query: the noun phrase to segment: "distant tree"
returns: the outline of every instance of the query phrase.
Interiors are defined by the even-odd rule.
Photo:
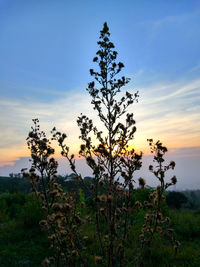
[[[21,173],[15,173],[14,176],[16,178],[21,178]]]
[[[172,191],[173,192],[169,192],[166,197],[166,201],[168,206],[172,208],[180,209],[182,205],[183,204],[187,203],[188,199],[184,194],[180,192]]]

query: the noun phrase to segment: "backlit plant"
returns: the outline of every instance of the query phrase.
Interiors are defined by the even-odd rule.
[[[163,167],[163,156],[167,150],[159,141],[155,144],[149,139],[152,152],[155,152],[154,160],[158,163],[157,169],[150,168],[161,183],[150,196],[150,201],[142,204],[137,200],[134,204],[132,200],[136,190],[134,187],[135,171],[140,169],[142,165],[142,153],[136,153],[130,143],[133,139],[136,128],[133,113],[128,113],[129,106],[138,101],[138,91],[134,94],[126,92],[124,96],[120,96],[121,89],[131,80],[123,76],[119,78],[118,75],[124,67],[123,63],[117,61],[117,53],[114,49],[114,45],[110,40],[110,35],[108,26],[105,22],[98,42],[99,48],[93,60],[98,66],[97,70],[90,69],[90,73],[93,79],[88,85],[87,89],[92,99],[91,103],[104,127],[103,131],[98,129],[86,115],[81,114],[77,121],[80,131],[81,144],[79,154],[86,159],[86,163],[92,169],[93,179],[92,184],[87,184],[83,177],[76,170],[74,155],[70,155],[69,148],[65,143],[66,135],[53,128],[52,133],[52,140],[57,140],[61,149],[61,153],[69,162],[77,182],[84,186],[89,193],[93,206],[93,210],[75,193],[65,193],[61,187],[56,181],[57,163],[52,157],[54,150],[51,146],[51,142],[46,137],[44,133],[39,130],[38,120],[34,120],[34,126],[28,137],[28,145],[31,150],[32,166],[28,173],[24,170],[24,176],[29,177],[33,192],[42,200],[42,208],[44,212],[44,220],[40,222],[41,226],[48,231],[53,255],[50,259],[45,259],[42,265],[63,266],[92,266],[96,264],[100,266],[126,266],[130,264],[137,266],[143,264],[143,249],[151,244],[155,233],[162,233],[164,224],[166,230],[170,235],[170,223],[168,218],[163,217],[161,210],[164,200],[164,193],[167,187],[176,183],[176,177],[172,178],[171,183],[165,183],[165,172],[175,166],[175,162]],[[140,237],[140,242],[136,244],[140,251],[132,249],[133,258],[127,257],[128,239],[128,234],[134,227],[133,214],[143,207],[147,213]],[[96,249],[93,259],[86,259],[88,250],[87,245],[88,237],[82,230],[87,222],[95,228],[93,242]],[[143,178],[139,178],[139,187],[144,188],[146,183]],[[171,235],[177,249],[178,244],[173,235]],[[92,140],[94,136],[97,141],[95,146]]]

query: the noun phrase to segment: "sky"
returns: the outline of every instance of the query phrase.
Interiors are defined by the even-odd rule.
[[[92,61],[98,48],[97,43],[104,22],[107,21],[111,34],[111,38],[118,52],[118,59],[124,63],[125,67],[122,74],[130,77],[131,81],[124,90],[134,93],[138,90],[140,95],[139,102],[128,111],[133,111],[137,127],[134,143],[135,148],[144,152],[144,165],[141,174],[145,176],[150,185],[154,183],[147,170],[150,161],[149,150],[146,139],[151,138],[162,141],[169,149],[167,159],[176,161],[177,165],[175,172],[178,178],[177,189],[200,189],[199,165],[200,145],[200,0],[167,0],[138,1],[130,0],[62,0],[57,1],[49,0],[0,0],[0,129],[0,175],[7,175],[12,172],[20,172],[21,168],[26,167],[30,153],[27,148],[26,139],[34,118],[39,118],[42,129],[48,133],[55,126],[61,131],[66,132],[68,136],[67,141],[73,153],[77,154],[80,143],[79,136],[79,131],[76,121],[81,112],[89,116],[99,125],[98,119],[90,104],[91,100],[86,90],[87,85],[91,80],[88,69],[96,67]],[[69,167],[60,159],[60,173],[70,173]],[[84,167],[81,158],[78,163],[81,172],[85,175],[89,174],[89,170]]]

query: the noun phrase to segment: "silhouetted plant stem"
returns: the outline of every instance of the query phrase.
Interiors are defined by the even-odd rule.
[[[79,155],[85,158],[86,162],[93,174],[93,180],[90,184],[86,184],[84,178],[77,172],[74,154],[70,154],[69,148],[65,143],[67,135],[58,131],[53,127],[51,140],[56,140],[61,148],[61,155],[67,159],[71,169],[76,176],[75,181],[76,185],[82,185],[89,192],[92,203],[93,213],[90,217],[91,211],[82,194],[70,192],[66,193],[56,181],[58,164],[53,157],[54,151],[49,140],[40,128],[38,119],[33,120],[34,125],[31,130],[26,141],[31,152],[32,165],[28,173],[23,169],[24,177],[29,178],[33,191],[41,202],[44,213],[44,219],[40,222],[41,228],[47,231],[52,250],[53,256],[44,260],[41,266],[67,266],[71,267],[80,266],[89,267],[95,264],[104,267],[122,267],[129,264],[126,252],[128,240],[128,231],[134,227],[134,216],[140,208],[145,208],[145,222],[141,229],[140,244],[134,244],[131,262],[135,267],[144,266],[144,255],[146,251],[151,252],[152,241],[156,233],[162,234],[164,231],[168,233],[174,243],[175,253],[180,243],[175,239],[173,230],[168,228],[170,220],[162,214],[162,206],[165,200],[164,191],[171,185],[177,182],[176,176],[172,177],[170,183],[165,183],[165,172],[170,169],[174,169],[175,164],[172,160],[169,165],[163,166],[164,154],[168,151],[159,140],[155,144],[152,139],[148,139],[151,150],[154,155],[154,161],[158,164],[154,167],[150,164],[149,169],[159,181],[159,185],[149,196],[149,200],[142,204],[138,201],[133,202],[133,197],[135,192],[134,185],[135,180],[134,173],[142,167],[142,152],[136,153],[134,149],[129,147],[136,131],[133,113],[128,113],[128,107],[138,100],[138,92],[132,94],[127,92],[119,100],[116,96],[131,79],[125,77],[117,78],[120,71],[124,68],[124,64],[117,61],[117,55],[114,44],[109,40],[110,34],[108,26],[105,22],[98,42],[99,48],[93,61],[99,65],[97,71],[90,69],[90,73],[94,80],[88,84],[87,90],[92,98],[91,103],[106,131],[99,131],[91,119],[82,114],[78,117],[77,122],[81,133],[79,137],[82,141],[80,148]],[[87,247],[87,237],[82,232],[82,226],[87,222],[92,224],[95,228],[93,243],[98,249],[94,253],[94,260],[87,262],[84,251]],[[144,190],[146,182],[143,178],[139,178],[139,186]],[[97,141],[97,145],[93,145],[93,136]],[[126,118],[121,122],[122,117],[125,113]],[[88,208],[88,216],[86,216],[85,208]],[[141,248],[139,252],[137,247]]]

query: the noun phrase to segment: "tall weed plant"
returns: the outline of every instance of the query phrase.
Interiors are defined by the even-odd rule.
[[[135,171],[141,170],[142,162],[142,152],[137,153],[130,144],[136,131],[136,123],[133,113],[128,112],[129,107],[138,101],[138,92],[134,93],[127,92],[121,97],[121,90],[129,83],[131,79],[119,75],[124,66],[122,62],[117,61],[117,52],[114,45],[110,40],[110,34],[108,26],[105,22],[98,42],[99,48],[93,61],[97,65],[97,69],[89,69],[92,79],[88,85],[87,90],[91,98],[91,103],[104,127],[104,130],[97,128],[89,117],[83,114],[78,117],[77,122],[80,129],[80,138],[82,142],[79,153],[86,160],[86,164],[91,168],[93,175],[93,182],[89,184],[77,171],[75,157],[70,151],[69,147],[65,142],[67,135],[58,131],[54,127],[50,140],[40,128],[38,119],[33,120],[34,125],[29,134],[27,140],[28,146],[31,152],[32,166],[29,171],[22,169],[23,175],[29,179],[32,189],[38,200],[44,215],[44,220],[40,221],[41,226],[48,234],[53,253],[52,257],[44,259],[42,266],[105,266],[109,267],[120,266],[144,266],[144,260],[145,256],[151,257],[151,249],[153,241],[158,236],[172,241],[172,248],[177,251],[179,244],[175,237],[169,218],[163,215],[162,207],[165,202],[165,190],[177,182],[176,176],[172,177],[170,182],[166,182],[166,172],[170,169],[174,169],[175,165],[173,161],[166,165],[164,158],[167,148],[159,141],[155,142],[151,139],[147,140],[154,157],[155,166],[150,165],[149,169],[155,176],[158,181],[158,186],[149,195],[146,201],[133,200],[136,193],[135,184]],[[92,204],[88,205],[83,195],[83,191],[66,193],[56,181],[58,162],[52,157],[55,151],[51,144],[51,140],[56,140],[60,146],[62,156],[67,159],[76,178],[77,183],[81,183],[89,193]],[[145,219],[140,231],[140,237],[133,242],[133,247],[130,249],[129,234],[134,228],[135,221],[132,216],[142,209],[145,214]],[[93,230],[92,241],[84,230],[85,224]],[[146,182],[144,178],[139,178],[139,185],[141,190],[145,189]],[[93,256],[90,258],[91,253],[89,243],[93,243]],[[126,254],[129,249],[133,250],[131,256]],[[95,145],[91,139],[95,136],[96,140]]]

